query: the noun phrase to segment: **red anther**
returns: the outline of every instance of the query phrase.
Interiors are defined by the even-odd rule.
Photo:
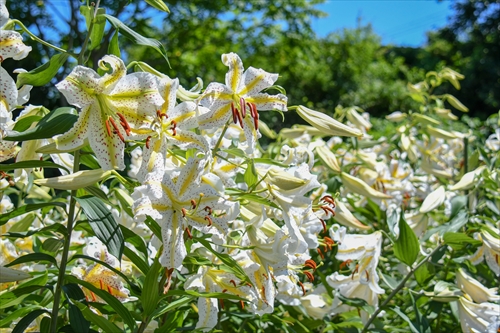
[[[334,209],[336,207],[335,202],[333,197],[329,195],[325,196],[324,196],[321,200],[328,203],[332,205]]]
[[[192,210],[193,209],[195,209],[197,207],[196,202],[194,199],[191,199]]]
[[[321,250],[319,249],[321,248],[317,248],[317,251],[321,258],[324,260],[324,256]]]
[[[244,303],[241,299],[240,301],[240,304],[242,309],[244,309],[245,305],[244,307]]]
[[[107,288],[108,292],[112,295],[113,295],[112,288],[112,287],[108,285]]]
[[[223,299],[219,299],[219,302],[221,309],[224,309],[224,300]]]
[[[204,209],[207,213],[208,211],[208,215],[212,215],[212,208],[208,206],[207,205]]]
[[[0,63],[4,61],[3,57],[1,55],[0,58]]]
[[[231,108],[233,119],[233,121],[236,125],[238,117],[237,116],[238,110],[235,108],[234,103],[233,101],[231,104]]]
[[[262,274],[267,281],[269,279],[267,274],[263,273]]]
[[[366,270],[365,269],[365,273],[367,280],[370,280],[370,276],[368,271]]]
[[[326,233],[327,231],[327,229],[325,221],[323,219],[319,219],[322,224],[323,228],[323,232]]]
[[[308,260],[306,260],[304,266],[306,266],[311,268],[316,271],[317,265],[314,260],[310,259]]]
[[[255,110],[255,115],[257,115],[253,118],[254,120],[254,127],[257,131],[258,129],[259,125],[258,127],[259,113],[258,115],[257,110]]]
[[[351,278],[353,280],[355,274],[358,273],[359,269],[359,264],[356,264],[355,268],[352,273]]]
[[[313,282],[314,281],[314,277],[312,273],[307,271],[302,272],[304,273],[310,282]]]
[[[298,281],[298,283],[302,289],[303,293],[303,296],[305,296],[306,292],[305,287],[302,282]]]
[[[270,274],[273,281],[277,281],[276,280],[273,274],[271,272]]]
[[[99,280],[100,285],[100,289],[103,290],[104,289],[104,285],[102,279]]]
[[[499,263],[499,255],[497,254],[495,254],[495,260],[498,265]]]
[[[265,293],[265,288],[263,285],[261,291],[262,291],[262,295],[264,303],[266,303],[268,306],[269,304],[267,301],[267,299]]]
[[[94,292],[91,291],[92,300],[95,302],[97,301],[96,294],[95,296]]]
[[[85,295],[85,298],[88,303],[89,301],[89,299],[87,295]]]
[[[121,141],[125,143],[125,140],[123,136],[120,132],[118,127],[114,121],[113,118],[109,118],[109,120],[115,129],[116,131],[116,133],[119,137]]]
[[[176,136],[176,121],[172,120],[171,122],[172,126],[171,128],[172,132],[172,136]]]
[[[329,212],[330,214],[331,212],[332,216],[335,216],[335,212],[331,207],[324,205],[319,207],[324,211],[327,216]]]
[[[162,111],[158,110],[156,112],[158,118],[161,118],[161,112]]]
[[[210,216],[205,216],[204,219],[208,221],[208,227],[212,226],[212,218],[211,220]]]
[[[235,288],[237,286],[235,281],[233,280],[228,281],[234,285]]]
[[[222,290],[222,294],[223,293],[227,292],[227,289]]]
[[[109,120],[106,120],[105,123],[107,131],[109,136],[113,136],[112,135],[111,129],[109,124]]]
[[[187,210],[184,208],[181,209],[182,213],[182,216],[185,217],[187,213]]]
[[[189,238],[192,239],[193,238],[191,233],[188,227],[187,226],[185,230],[187,233]]]
[[[130,128],[131,128],[126,119],[124,115],[120,113],[117,113],[117,114],[120,119],[120,121],[125,130],[130,130]]]
[[[243,97],[240,97],[240,110],[243,118],[247,117],[246,116],[246,105],[245,101]]]
[[[352,261],[353,260],[349,259],[343,262],[339,265],[339,269],[341,269],[341,270],[347,267]]]
[[[5,171],[1,170],[0,171],[0,179],[2,179],[6,177],[7,177],[7,175]]]
[[[243,120],[242,116],[240,112],[237,112],[236,115],[240,124],[240,127],[243,128]]]
[[[150,144],[151,136],[148,136],[146,139],[145,145],[148,150],[150,148]]]

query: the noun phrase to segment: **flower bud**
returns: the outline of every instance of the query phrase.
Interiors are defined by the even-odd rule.
[[[420,213],[426,213],[431,211],[438,207],[444,202],[445,198],[445,190],[444,186],[439,186],[439,187],[428,195],[423,202],[421,207],[420,208]]]
[[[356,218],[353,215],[346,206],[345,204],[338,200],[336,202],[335,201],[336,205],[335,218],[334,216],[335,221],[342,225],[349,227],[363,230],[367,230],[371,228],[370,227],[363,224]]]
[[[489,302],[496,302],[500,301],[500,296],[496,294],[498,288],[487,288],[478,281],[467,274],[465,272],[461,267],[457,273],[456,278],[457,284],[464,293],[468,294],[472,298],[474,302],[478,303]]]
[[[346,113],[346,118],[359,129],[363,129],[367,130],[371,129],[372,126],[373,125],[357,112],[355,108],[349,108]]]
[[[395,111],[385,117],[388,120],[394,122],[398,122],[403,120],[407,118],[407,113],[403,113],[400,111]]]
[[[31,275],[27,273],[22,271],[16,270],[6,267],[0,266],[0,283],[12,282],[30,278],[32,276]]]
[[[267,178],[266,178],[269,182],[283,190],[287,191],[296,189],[306,184],[308,181],[293,176],[283,170],[279,169],[275,167],[271,167],[267,173]]]
[[[429,134],[437,138],[441,138],[447,140],[451,140],[457,138],[457,136],[450,132],[437,128],[431,126],[427,126],[427,130]]]
[[[41,186],[45,186],[57,189],[66,190],[74,190],[90,186],[108,177],[112,172],[111,170],[105,171],[101,169],[95,170],[89,170],[81,171],[71,174],[57,177],[41,179],[35,180],[34,183]]]
[[[351,191],[372,199],[389,199],[393,197],[391,196],[376,190],[372,188],[367,184],[363,181],[344,172],[341,173],[341,178],[345,187]]]
[[[452,95],[448,94],[446,94],[444,95],[447,101],[455,108],[460,111],[464,112],[468,112],[469,110],[466,106],[461,103],[457,98]]]
[[[359,137],[363,136],[362,132],[357,129],[348,126],[339,122],[323,113],[316,111],[310,109],[303,106],[299,106],[296,110],[300,117],[306,121],[324,134],[327,135],[338,136]]]
[[[336,158],[334,153],[330,151],[326,145],[317,146],[316,151],[318,155],[325,165],[335,172],[340,173],[341,169]]]
[[[450,188],[451,191],[462,190],[466,190],[472,188],[478,182],[477,178],[482,172],[486,167],[485,165],[479,167],[474,170],[467,173],[463,175],[459,182],[454,185]]]

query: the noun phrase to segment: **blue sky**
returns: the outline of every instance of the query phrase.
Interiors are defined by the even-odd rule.
[[[340,30],[344,28],[356,28],[359,16],[363,25],[370,23],[375,31],[382,39],[382,44],[391,44],[407,46],[423,46],[426,41],[426,32],[440,28],[447,24],[449,16],[453,14],[451,7],[453,1],[419,0],[388,0],[384,1],[374,0],[359,1],[355,0],[348,1],[336,0],[327,0],[324,4],[318,5],[317,8],[327,13],[329,17],[313,20],[313,28],[319,37],[323,37],[331,32]]]

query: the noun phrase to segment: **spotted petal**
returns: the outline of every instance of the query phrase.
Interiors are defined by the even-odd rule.
[[[267,110],[274,110],[287,111],[287,98],[285,95],[281,94],[274,95],[270,95],[266,93],[258,93],[260,94],[255,94],[246,98],[245,100],[250,103],[254,103],[257,109],[262,111]]]
[[[56,84],[57,89],[64,95],[69,104],[82,108],[96,102],[95,95],[102,93],[102,89],[99,84],[99,75],[93,70],[89,68],[81,66],[76,66],[70,74],[62,81]]]
[[[160,257],[160,263],[165,267],[179,269],[182,267],[182,263],[187,254],[184,242],[183,235],[184,230],[180,211],[169,210],[160,222],[163,242],[163,251]]]
[[[267,88],[271,87],[275,83],[279,76],[278,74],[270,73],[267,72],[262,69],[257,69],[253,67],[249,67],[243,75],[243,79],[238,90],[238,94],[242,96],[248,96],[256,94]]]
[[[12,58],[15,60],[20,60],[25,58],[32,49],[31,47],[25,45],[22,41],[22,36],[18,32],[9,30],[0,30],[0,57],[4,60],[8,58]]]
[[[226,74],[226,85],[231,88],[232,91],[235,92],[239,86],[242,78],[244,69],[243,64],[240,58],[237,54],[233,53],[223,54],[221,58],[224,65],[228,66],[230,68]]]

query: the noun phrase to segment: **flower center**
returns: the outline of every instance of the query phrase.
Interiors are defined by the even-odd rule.
[[[231,109],[233,117],[233,121],[235,124],[239,122],[241,127],[243,128],[243,120],[247,114],[247,108],[250,115],[253,119],[255,129],[258,130],[258,122],[259,116],[257,110],[256,105],[253,103],[246,102],[244,98],[242,97],[239,98],[239,102],[237,99],[238,96],[234,96],[231,105]]]

